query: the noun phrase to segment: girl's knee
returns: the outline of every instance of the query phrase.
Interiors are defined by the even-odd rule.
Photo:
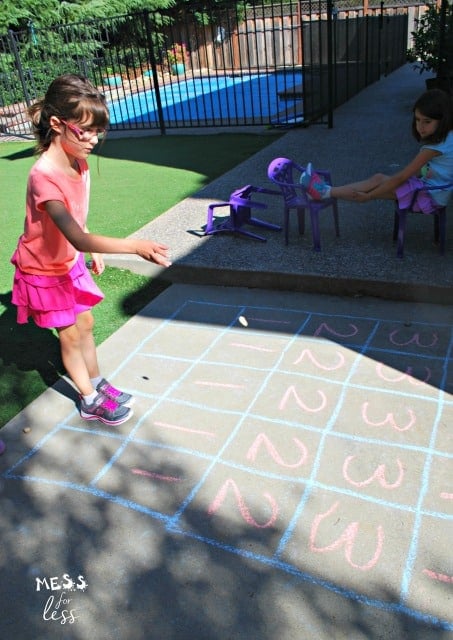
[[[58,329],[59,337],[62,348],[73,348],[77,347],[80,343],[81,339],[81,334],[78,326],[76,324]]]
[[[85,312],[81,313],[77,316],[77,325],[80,331],[84,333],[90,332],[93,330],[95,322],[93,315],[89,310]]]

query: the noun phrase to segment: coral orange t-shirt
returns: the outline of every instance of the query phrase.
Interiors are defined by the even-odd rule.
[[[26,214],[23,234],[19,238],[17,249],[14,257],[15,263],[20,270],[28,274],[56,276],[68,273],[78,258],[78,252],[68,241],[55,224],[45,209],[45,202],[50,201],[61,201],[83,230],[86,224],[89,203],[90,177],[88,165],[85,160],[78,160],[80,174],[75,178],[70,177],[51,163],[44,152],[31,169],[27,183]]]

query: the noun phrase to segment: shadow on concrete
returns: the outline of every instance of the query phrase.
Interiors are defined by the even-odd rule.
[[[405,615],[390,605],[373,607],[373,602],[340,586],[303,574],[303,556],[308,550],[301,549],[302,571],[280,567],[269,552],[273,540],[281,538],[284,531],[275,526],[266,529],[248,526],[237,517],[207,514],[206,509],[192,505],[172,523],[174,507],[181,504],[182,486],[157,479],[160,472],[167,477],[170,469],[159,466],[159,454],[147,451],[136,462],[140,468],[153,468],[154,478],[146,478],[147,488],[142,497],[158,487],[161,503],[167,507],[167,513],[154,514],[140,504],[120,498],[133,494],[135,480],[129,466],[117,461],[111,483],[115,493],[104,492],[92,485],[83,486],[84,463],[79,464],[79,477],[72,477],[73,467],[60,457],[57,448],[46,448],[8,474],[26,474],[28,478],[4,481],[0,522],[0,554],[2,615],[0,621],[0,640],[96,639],[101,640],[228,640],[237,639],[284,640],[324,638],[382,640],[446,640],[452,636],[440,628]],[[100,438],[96,445],[96,460],[107,463],[111,455],[111,442]],[[78,585],[87,584],[86,590],[46,589],[53,577],[55,585],[68,585],[68,576]],[[384,584],[379,584],[382,602],[394,602],[399,597]],[[171,471],[173,477],[188,479],[189,469],[175,465]],[[77,444],[75,433],[67,433]]]
[[[11,303],[11,293],[9,293],[0,295],[0,304],[6,309],[0,316],[0,339],[1,343],[0,354],[2,364],[6,369],[2,375],[3,383],[1,387],[2,406],[7,402],[16,404],[16,412],[33,400],[36,394],[36,386],[31,387],[29,378],[25,373],[36,372],[42,382],[42,392],[57,381],[63,368],[58,337],[52,331],[40,329],[33,322],[23,325],[18,325],[16,321],[17,308]]]

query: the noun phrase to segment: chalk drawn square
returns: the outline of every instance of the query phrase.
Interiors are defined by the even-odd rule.
[[[132,442],[126,448],[122,454],[99,480],[96,487],[111,494],[118,495],[131,502],[151,509],[166,516],[173,515],[204,473],[209,461],[192,455],[169,450],[156,446],[145,446],[141,443]]]
[[[130,388],[134,390],[134,394],[138,395],[160,397],[166,393],[172,386],[177,385],[190,369],[192,362],[187,360],[181,359],[167,358],[163,356],[158,356],[137,354],[128,359],[127,367],[130,377]]]
[[[453,427],[453,405],[451,402],[451,398],[449,395],[449,403],[444,403],[441,409],[439,420],[437,425],[436,436],[435,449],[440,452],[443,452],[453,457],[453,435],[452,431]]]
[[[250,367],[256,369],[268,370],[274,367],[278,362],[282,354],[287,343],[287,339],[279,336],[273,336],[258,332],[249,332],[239,331],[234,329],[229,331],[221,336],[205,355],[205,361],[236,365],[243,367]]]
[[[446,367],[445,378],[444,389],[447,394],[449,394],[449,400],[452,401],[453,399],[453,359],[450,358],[446,360]]]
[[[428,323],[408,322],[393,322],[381,321],[375,334],[370,344],[370,348],[378,348],[395,352],[411,353],[431,357],[439,357],[443,358],[448,352],[450,341],[451,328],[445,325],[437,325]]]
[[[251,306],[238,311],[239,316],[234,326],[243,328],[246,324],[246,330],[256,331],[271,332],[270,335],[279,334],[285,334],[289,336],[296,334],[303,326],[309,317],[309,313],[302,311],[282,308],[256,307]]]
[[[220,334],[220,330],[200,325],[191,325],[184,323],[176,323],[172,322],[162,326],[159,330],[153,333],[152,337],[141,346],[140,350],[140,354],[159,356],[165,355],[166,358],[189,359],[197,359],[209,348],[211,344]]]
[[[361,347],[366,344],[376,325],[376,321],[372,319],[349,316],[326,315],[314,314],[301,333],[306,336],[312,336],[326,341],[344,345],[356,349]]]
[[[189,409],[186,404],[173,402],[165,400],[157,405],[140,425],[135,433],[135,439],[142,439],[177,449],[184,449],[190,452],[202,455],[215,456],[224,445],[240,419],[236,413],[224,413],[220,416],[216,409],[200,408],[193,406]]]
[[[188,300],[171,318],[172,322],[198,323],[202,325],[211,325],[221,327],[227,327],[235,321],[238,312],[238,308],[232,305],[212,304],[201,301]]]
[[[371,501],[362,500],[321,489],[314,489],[309,496],[280,558],[319,580],[327,581],[347,593],[358,593],[387,602],[398,601],[405,560],[409,548],[414,520],[413,513],[396,511]]]
[[[347,438],[330,435],[326,440],[315,481],[326,488],[336,489],[339,493],[354,495],[358,498],[368,497],[388,506],[416,508],[422,484],[423,473],[426,457],[425,453],[397,446],[378,445],[357,440],[353,437]]]
[[[247,409],[259,391],[263,383],[263,378],[265,374],[261,371],[248,368],[232,367],[227,378],[224,367],[214,364],[197,363],[191,369],[189,375],[185,376],[171,392],[168,397],[173,400],[184,401],[200,407],[215,409],[219,411],[230,411],[243,412]]]
[[[261,392],[255,400],[250,410],[253,415],[279,420],[284,423],[323,429],[328,425],[331,420],[339,400],[342,389],[342,385],[331,383],[318,378],[309,378],[298,375],[276,372],[268,376]]]
[[[87,429],[77,430],[61,427],[30,456],[14,469],[14,474],[47,480],[51,482],[60,482],[85,485],[90,483],[92,479],[112,458],[122,443],[122,438],[110,437],[107,433],[103,435]]]
[[[353,434],[357,436],[374,442],[381,441],[385,443],[391,443],[419,447],[425,447],[429,446],[432,430],[435,423],[437,411],[437,400],[421,399],[416,397],[356,388],[352,390],[347,389],[333,429],[338,433]]]
[[[200,488],[193,500],[184,512],[182,520],[179,525],[180,530],[194,534],[202,539],[215,540],[219,545],[247,550],[248,552],[271,557],[276,550],[282,535],[301,497],[304,488],[301,484],[262,477],[218,463],[210,473],[208,479]]]
[[[437,359],[420,357],[413,354],[386,352],[382,351],[368,350],[360,360],[350,380],[351,385],[358,385],[384,389],[396,394],[407,394],[437,398],[444,374],[443,369],[443,362]]]
[[[453,519],[453,458],[440,455],[433,455],[430,468],[429,481],[423,503],[423,507],[424,511],[433,512],[439,514],[439,517],[447,516]]]
[[[222,453],[222,461],[234,465],[244,467],[252,473],[256,472],[261,477],[274,477],[302,482],[310,477],[320,440],[321,435],[317,432],[297,427],[284,425],[248,417],[243,423],[240,431],[231,441]]]
[[[297,336],[291,343],[285,352],[278,368],[280,371],[337,382],[342,382],[346,380],[357,357],[357,352],[339,345],[334,348],[325,340],[319,338],[301,337]]]
[[[453,520],[440,519],[429,516],[424,516],[421,522],[414,564],[408,567],[408,603],[414,608],[427,614],[453,623],[452,593],[453,589],[453,556],[451,552],[453,536]]]

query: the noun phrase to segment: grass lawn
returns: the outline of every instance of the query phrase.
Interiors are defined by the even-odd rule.
[[[276,136],[248,134],[194,135],[107,139],[96,155],[91,157],[91,195],[89,227],[93,232],[120,237],[127,236],[275,140]],[[13,269],[9,261],[23,228],[25,187],[28,173],[34,161],[32,142],[1,142],[0,147],[0,174],[3,187],[0,191],[0,208],[2,225],[0,290],[0,428],[57,379],[62,370],[58,340],[54,332],[39,329],[31,322],[27,325],[17,326],[15,309],[10,301]],[[98,281],[107,299],[95,308],[96,326],[95,331],[96,343],[101,343],[161,291],[158,284],[145,277],[124,270],[108,267]]]

